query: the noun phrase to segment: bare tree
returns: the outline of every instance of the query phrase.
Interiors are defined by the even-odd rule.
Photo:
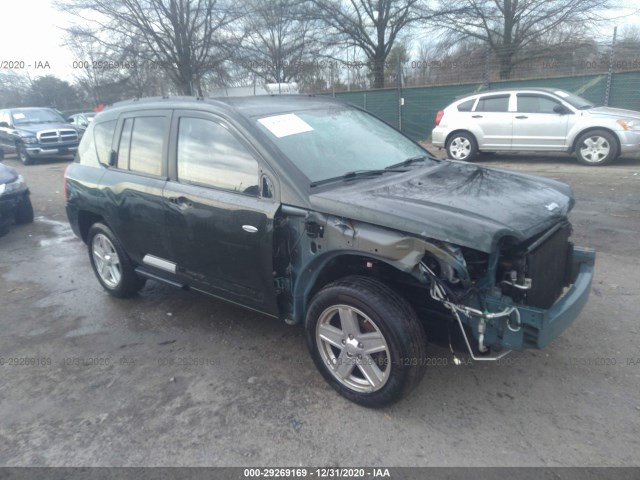
[[[435,18],[434,23],[449,30],[459,40],[463,38],[473,38],[488,44],[499,65],[499,75],[501,79],[509,79],[516,64],[531,58],[523,56],[522,52],[530,46],[536,45],[535,54],[542,56],[564,44],[575,44],[582,34],[593,31],[594,26],[604,21],[603,10],[609,8],[618,0],[459,0],[458,5],[462,9],[454,14],[446,14]],[[545,37],[554,33],[562,41],[544,42]],[[451,0],[441,0],[443,7]]]
[[[242,35],[232,29],[232,24],[242,16],[241,10],[232,6],[227,0],[59,0],[59,7],[82,18],[85,24],[94,26],[94,38],[111,49],[118,51],[129,45],[136,45],[141,59],[153,62],[166,72],[181,93],[189,95],[203,95],[201,83],[204,76],[220,67],[235,51]]]
[[[7,108],[21,106],[26,106],[29,99],[29,92],[31,84],[31,80],[26,73],[10,70],[0,70],[0,108]]]
[[[335,42],[343,40],[345,44],[354,44],[364,52],[370,65],[374,80],[373,88],[384,88],[385,72],[385,62],[399,36],[406,28],[420,20],[425,20],[425,13],[419,0],[310,0],[315,6],[315,16],[332,29],[336,35]]]
[[[28,102],[29,106],[44,106],[56,108],[60,110],[68,110],[78,108],[81,104],[79,100],[76,88],[65,81],[51,75],[39,77],[32,81],[29,91],[29,98]]]
[[[247,12],[245,22],[247,34],[239,56],[242,67],[269,82],[285,83],[298,79],[304,63],[312,62],[320,50],[318,22],[310,18],[308,4],[305,0],[248,0],[246,4]]]

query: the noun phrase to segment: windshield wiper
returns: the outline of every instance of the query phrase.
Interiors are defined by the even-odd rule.
[[[423,162],[429,157],[425,154],[426,155],[420,155],[412,157],[409,158],[403,161],[389,166],[384,169],[388,170],[404,166],[408,166],[416,162]]]
[[[312,182],[311,182],[310,186],[313,187],[341,180],[349,180],[358,178],[362,178],[374,175],[381,175],[385,173],[394,172],[405,172],[408,170],[400,169],[393,169],[393,166],[383,169],[359,170],[346,173],[342,175]]]

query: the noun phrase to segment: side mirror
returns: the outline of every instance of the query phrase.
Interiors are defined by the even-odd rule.
[[[262,175],[262,191],[261,196],[264,198],[273,198],[274,194],[274,187],[272,182],[270,178],[269,179],[266,175]]]
[[[568,113],[568,110],[562,105],[555,105],[553,109],[554,112],[561,115]]]
[[[2,121],[1,123],[0,121],[0,128],[10,128],[9,124],[6,122]]]
[[[117,152],[113,150],[111,150],[110,154],[109,161],[108,165],[112,167],[116,166],[117,160]]]

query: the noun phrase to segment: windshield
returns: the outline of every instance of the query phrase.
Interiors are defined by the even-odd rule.
[[[311,110],[258,118],[256,123],[272,140],[276,145],[312,182],[340,176],[350,172],[363,170],[382,169],[402,162],[412,157],[428,155],[428,152],[380,120],[360,110],[343,106],[333,106],[325,109]]]
[[[583,98],[562,90],[558,90],[553,92],[560,97],[565,101],[570,104],[577,109],[582,110],[594,107],[593,103]]]
[[[16,109],[11,111],[11,113],[14,125],[18,125],[32,123],[66,123],[62,117],[53,110],[46,108],[37,108],[31,109]]]

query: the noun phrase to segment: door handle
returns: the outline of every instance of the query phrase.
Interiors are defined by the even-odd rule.
[[[254,227],[256,226],[248,225],[243,225],[242,228],[245,231],[249,233],[254,233],[258,232],[258,228]]]
[[[516,116],[515,118],[520,119],[527,119],[528,117],[524,115],[518,115],[520,116]]]
[[[483,118],[483,116],[481,115],[472,115],[472,118]]]

